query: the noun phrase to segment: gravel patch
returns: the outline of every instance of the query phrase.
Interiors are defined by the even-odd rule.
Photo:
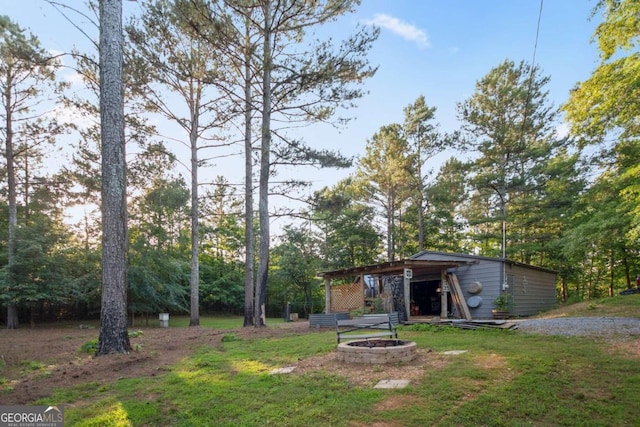
[[[552,335],[573,336],[618,336],[622,335],[631,336],[640,336],[640,318],[618,317],[568,317],[566,318],[531,319],[515,320],[518,325],[518,329],[524,332]]]

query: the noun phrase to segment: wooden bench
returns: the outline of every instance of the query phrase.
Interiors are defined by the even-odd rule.
[[[397,338],[398,312],[388,314],[373,314],[351,319],[336,319],[336,328],[338,345],[344,339],[367,339],[381,337]]]

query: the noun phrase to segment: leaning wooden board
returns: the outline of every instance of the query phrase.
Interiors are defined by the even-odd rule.
[[[463,294],[456,275],[450,272],[447,276],[447,281],[449,285],[451,292],[452,298],[454,302],[458,308],[464,319],[469,320],[473,320]]]

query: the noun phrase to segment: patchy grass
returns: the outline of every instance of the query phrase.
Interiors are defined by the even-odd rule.
[[[229,329],[243,327],[244,318],[241,316],[200,316],[200,326],[209,328],[222,329]],[[188,326],[190,320],[189,316],[180,315],[176,316],[170,315],[169,323],[169,327],[184,327]],[[284,322],[284,320],[279,318],[268,318],[268,325],[276,325]],[[157,319],[155,323],[158,323]]]
[[[639,337],[626,337],[618,342],[610,338],[543,336],[508,330],[464,330],[453,327],[400,327],[400,338],[416,341],[419,348],[431,350],[426,356],[443,362],[423,365],[422,379],[413,382],[405,389],[380,390],[356,383],[322,365],[310,370],[284,375],[270,375],[274,368],[295,365],[298,361],[325,355],[335,350],[335,331],[309,334],[293,333],[275,338],[245,337],[227,332],[218,344],[201,346],[180,362],[154,376],[119,380],[109,385],[85,384],[57,391],[47,398],[35,403],[64,405],[67,426],[187,426],[206,425],[229,426],[426,426],[540,426],[553,425],[574,426],[637,425],[637,391],[640,386],[639,351],[626,351],[640,345]],[[640,294],[597,301],[594,309],[585,304],[580,307],[564,307],[546,316],[584,316],[599,310],[598,315],[636,316],[640,307]],[[207,325],[234,324],[242,319],[202,319]],[[467,350],[460,355],[444,355],[449,350]],[[374,367],[353,367],[365,374]]]
[[[334,350],[334,333],[289,336],[276,339],[236,339],[224,342],[222,348],[202,347],[162,376],[121,380],[110,386],[86,386],[58,392],[46,400],[67,404],[66,419],[69,426],[144,425],[188,426],[193,425],[246,426],[270,425],[283,426],[367,426],[371,425],[412,426],[475,426],[556,425],[560,419],[565,426],[632,425],[636,422],[636,395],[640,381],[639,360],[608,352],[601,341],[583,338],[528,335],[513,331],[469,331],[447,328],[437,333],[406,328],[400,331],[402,338],[415,340],[420,347],[430,348],[435,356],[449,350],[468,350],[433,370],[425,370],[423,380],[402,390],[380,390],[351,384],[348,379],[324,371],[321,367],[315,372],[305,374],[269,375],[272,369],[293,364],[296,360]]]
[[[613,297],[606,297],[573,304],[561,305],[555,309],[540,314],[537,318],[560,317],[637,317],[640,315],[640,294],[633,294],[631,295],[617,295]]]

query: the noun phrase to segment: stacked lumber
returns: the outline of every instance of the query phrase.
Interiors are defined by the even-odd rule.
[[[465,329],[506,329],[510,330],[519,328],[518,327],[517,323],[503,320],[472,320],[450,319],[433,322],[437,325],[450,326]]]

